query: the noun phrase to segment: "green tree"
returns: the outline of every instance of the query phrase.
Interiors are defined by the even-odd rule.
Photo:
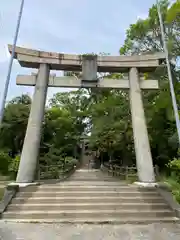
[[[27,95],[24,95],[20,96],[13,99],[6,105],[2,126],[0,130],[0,147],[1,149],[6,148],[4,149],[9,149],[11,153],[12,158],[13,157],[18,153],[20,152],[22,148],[28,120],[30,109],[31,104],[31,100],[29,96]]]
[[[151,142],[153,157],[158,164],[162,166],[177,153],[178,144],[176,134],[176,130],[169,87],[166,68],[161,66],[153,75],[148,73],[147,78],[154,78],[159,80],[160,84],[160,91],[155,93],[149,92],[144,92],[144,106],[145,106],[150,138]],[[135,24],[131,24],[126,33],[126,37],[124,45],[120,49],[120,54],[124,55],[128,55],[159,52],[163,51],[162,39],[159,22],[156,3],[149,9],[149,14],[146,20],[139,19]],[[179,43],[180,38],[179,16],[180,8],[179,1],[170,6],[169,0],[161,0],[160,3],[164,25],[165,33],[170,55],[170,60],[176,60],[179,55],[180,46]],[[180,85],[178,81],[178,71],[171,61],[171,66],[175,89],[178,98],[178,105],[179,103],[179,99]]]
[[[78,157],[79,151],[80,138],[86,127],[85,119],[87,114],[83,114],[88,103],[86,95],[86,91],[82,90],[77,90],[79,91],[75,91],[55,94],[53,98],[50,101],[50,107],[46,109],[44,127],[41,148],[42,161],[47,163],[55,161],[55,159],[60,161],[61,157],[70,156]],[[56,157],[52,157],[52,155],[56,155]]]

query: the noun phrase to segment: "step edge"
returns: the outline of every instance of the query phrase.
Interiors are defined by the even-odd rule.
[[[17,200],[34,199],[54,199],[52,200],[57,199],[102,199],[102,196],[96,196],[98,197],[92,196],[94,197],[89,197],[73,196],[75,197],[71,196],[59,197],[59,196],[55,198],[53,197],[26,197],[28,198],[22,197],[18,197],[18,196],[14,198],[12,198]],[[138,197],[131,197],[115,196],[111,197],[105,196],[103,196],[103,199],[133,199],[131,200],[140,199],[150,200],[153,199],[164,199],[160,196],[154,197],[144,197],[146,196]]]
[[[120,224],[140,224],[145,225],[151,223],[161,223],[159,222],[166,223],[179,223],[180,221],[180,219],[172,217],[168,217],[164,218],[138,218],[132,219],[134,218],[124,218],[114,219],[108,219],[107,221],[107,218],[101,219],[97,219],[95,218],[87,220],[88,219],[72,219],[70,218],[64,219],[23,219],[5,218],[0,221],[2,221],[6,223],[10,222],[17,223],[48,223],[75,224],[102,224],[113,224],[111,225]]]
[[[53,203],[53,206],[106,206],[110,205],[109,206],[113,205],[120,206],[169,206],[165,203],[117,203],[111,202],[113,203],[106,202],[108,203],[104,202],[106,203],[94,203],[96,204],[88,203],[61,203],[59,204]],[[52,203],[44,203],[40,204],[42,203],[37,204],[35,203],[36,204],[31,203],[33,204],[27,203],[26,205],[26,203],[22,205],[23,204],[15,204],[11,203],[13,204],[8,205],[12,207],[23,206],[21,207],[26,206],[48,206],[52,207]]]
[[[99,193],[100,194],[132,194],[145,195],[149,195],[147,194],[152,195],[150,194],[155,195],[159,195],[159,193],[155,192],[127,192],[105,191],[106,192],[100,191],[101,192],[95,191],[80,191],[82,192],[78,191],[63,191],[43,192],[39,191],[27,192],[21,192],[21,191],[17,194],[25,194],[23,195],[30,194],[63,194],[67,193],[76,194],[85,194],[83,193],[95,194]]]
[[[146,213],[173,213],[173,212],[170,208],[170,210],[159,209],[161,210],[153,210],[155,209],[145,210],[140,211],[138,210],[119,210],[114,209],[112,210],[105,210],[99,209],[98,211],[96,210],[57,210],[59,211],[55,210],[45,211],[44,210],[34,211],[29,210],[23,211],[9,211],[2,213],[8,215],[12,214],[16,214],[18,215],[22,214],[23,215],[28,214],[26,215],[33,214],[61,214],[66,213],[70,214],[75,213],[81,214],[82,213],[96,213],[100,214],[105,213],[141,213],[139,214]]]

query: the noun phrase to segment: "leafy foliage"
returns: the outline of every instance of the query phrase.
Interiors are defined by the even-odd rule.
[[[11,159],[7,152],[1,151],[0,152],[0,174],[4,175],[8,174],[8,167],[11,160]]]
[[[175,158],[175,159],[171,161],[168,163],[168,167],[169,167],[171,171],[171,175],[175,177],[180,183],[180,159]]]
[[[10,175],[14,180],[17,174],[20,162],[20,155],[17,155],[15,158],[11,159],[9,166],[9,171]]]
[[[18,153],[21,151],[26,130],[30,108],[31,101],[30,97],[26,95],[22,95],[22,96],[14,98],[8,103],[6,107],[2,126],[0,130],[0,146],[3,150],[3,148],[10,149],[10,155],[13,157]]]

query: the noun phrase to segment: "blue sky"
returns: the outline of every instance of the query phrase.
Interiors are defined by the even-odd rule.
[[[109,53],[112,55],[118,55],[118,51],[124,40],[125,36],[125,32],[129,25],[137,20],[138,16],[144,18],[147,14],[149,9],[156,0],[110,0],[64,0],[66,1],[58,0],[25,0],[24,10],[19,34],[18,43],[19,46],[34,48],[42,50],[69,53],[79,53],[77,54],[93,52],[95,53],[104,52]],[[0,7],[0,71],[1,77],[0,100],[1,102],[3,88],[6,77],[9,60],[7,49],[7,44],[10,43],[12,44],[20,5],[21,0],[1,0]],[[8,100],[15,96],[25,93],[32,94],[34,88],[30,87],[16,86],[16,74],[30,73],[33,71],[29,69],[24,69],[14,60],[8,96]],[[48,94],[49,99],[56,91],[64,91],[68,89],[49,89]]]

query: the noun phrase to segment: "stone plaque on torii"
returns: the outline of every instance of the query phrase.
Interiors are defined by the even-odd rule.
[[[154,183],[155,181],[154,171],[146,123],[141,93],[141,89],[151,90],[152,89],[158,89],[158,80],[144,80],[140,78],[139,73],[144,72],[153,72],[165,59],[164,53],[160,53],[147,55],[123,56],[107,56],[85,55],[74,55],[57,53],[40,51],[18,47],[15,48],[15,57],[19,62],[22,67],[38,69],[38,73],[31,75],[17,75],[16,85],[35,86],[35,89],[28,122],[26,134],[24,141],[19,168],[16,181],[19,183],[29,183],[34,182],[38,158],[41,134],[41,130],[48,87],[91,88],[129,89],[129,94],[135,150],[139,182],[146,183]],[[97,79],[97,72],[124,72],[129,73],[129,79]],[[82,71],[82,78],[78,79],[75,77],[57,77],[53,75],[50,75],[50,70],[78,71]],[[9,51],[12,52],[12,46],[9,44]]]

